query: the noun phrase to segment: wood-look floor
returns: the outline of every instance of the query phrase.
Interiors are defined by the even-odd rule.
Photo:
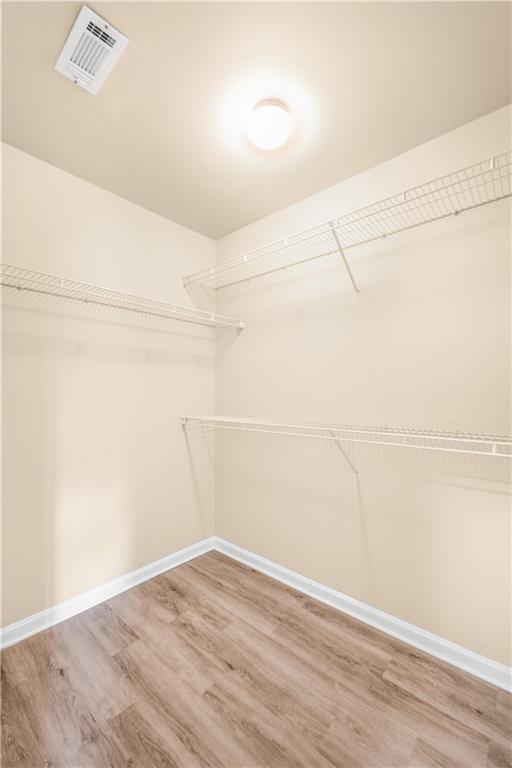
[[[169,766],[236,768],[305,766],[309,768],[431,768],[503,768],[511,766],[511,696],[335,611],[219,554],[209,553],[4,651],[2,665],[2,768],[23,766],[53,768],[104,767],[161,768]]]

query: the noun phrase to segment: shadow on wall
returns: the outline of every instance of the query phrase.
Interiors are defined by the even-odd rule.
[[[48,607],[197,541],[213,531],[213,470],[210,457],[201,456],[192,479],[179,417],[183,410],[202,411],[211,406],[214,383],[214,330],[138,313],[136,321],[127,310],[89,305],[68,299],[34,296],[6,289],[3,304],[3,529],[3,626]]]
[[[64,320],[55,327],[66,330],[65,319],[75,321],[81,318],[89,324],[96,323],[147,331],[180,337],[202,339],[212,339],[211,331],[206,327],[200,326],[153,314],[146,314],[140,311],[136,312],[118,307],[75,299],[51,294],[28,291],[21,291],[14,287],[8,286],[2,286],[2,305],[4,309],[19,310],[25,310],[42,315],[60,316]]]
[[[212,430],[201,429],[200,439],[197,441],[198,435],[190,435],[188,430],[185,425],[182,425],[183,434],[186,446],[188,462],[193,486],[196,506],[205,520],[207,517],[207,512],[210,499],[205,498],[204,489],[204,484],[202,477],[205,472],[200,470],[206,463],[210,476],[214,477],[215,471],[215,443],[214,434]],[[215,534],[214,525],[211,526],[210,535]]]

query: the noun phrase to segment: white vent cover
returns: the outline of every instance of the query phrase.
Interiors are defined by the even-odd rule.
[[[55,66],[57,71],[91,93],[96,94],[113,66],[129,42],[127,38],[90,9],[84,5],[81,9]]]

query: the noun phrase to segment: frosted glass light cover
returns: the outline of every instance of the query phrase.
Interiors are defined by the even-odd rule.
[[[289,113],[285,106],[275,102],[261,102],[254,107],[247,120],[245,128],[247,135],[251,142],[261,149],[268,150],[275,149],[285,144],[289,138],[292,130],[292,125]]]

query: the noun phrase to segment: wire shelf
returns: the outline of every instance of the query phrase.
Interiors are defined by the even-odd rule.
[[[512,437],[471,433],[385,427],[299,423],[277,423],[263,420],[208,416],[182,416],[183,427],[195,426],[205,426],[221,429],[282,435],[286,436],[329,440],[344,443],[361,443],[394,447],[486,456],[512,458]]]
[[[458,215],[464,212],[511,196],[512,152],[508,152],[405,191],[386,199],[225,261],[215,267],[185,276],[183,280],[186,287],[197,285],[216,290],[236,285],[281,270],[335,254],[340,254],[344,259],[344,251],[380,240],[434,221]],[[356,290],[357,289],[346,260],[345,264]]]
[[[4,287],[37,294],[49,295],[96,305],[111,307],[143,315],[174,320],[216,328],[231,328],[240,329],[245,326],[242,321],[225,316],[194,308],[151,299],[103,287],[32,270],[13,265],[2,263],[0,267],[0,284]]]

